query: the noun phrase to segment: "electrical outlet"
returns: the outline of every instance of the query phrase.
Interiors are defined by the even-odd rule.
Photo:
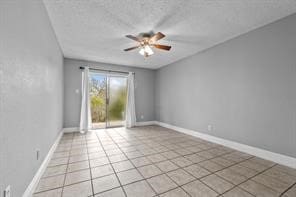
[[[38,148],[36,151],[36,160],[39,160],[40,156],[40,150]]]
[[[11,188],[9,184],[4,191],[4,197],[11,197]]]
[[[208,131],[212,131],[213,130],[213,126],[212,125],[208,125],[207,128]]]

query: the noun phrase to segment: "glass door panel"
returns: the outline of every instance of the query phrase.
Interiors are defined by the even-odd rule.
[[[101,74],[103,73],[90,72],[90,99],[91,107],[92,125],[93,129],[106,128],[106,124],[107,116],[106,112],[107,112],[107,105],[106,101],[107,95],[107,75]]]
[[[109,77],[108,75],[108,85],[107,106],[107,127],[114,127],[123,126],[125,121],[126,99],[127,101],[127,78],[123,76],[114,76],[110,75]]]

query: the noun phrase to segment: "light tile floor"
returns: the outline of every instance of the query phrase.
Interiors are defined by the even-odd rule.
[[[162,197],[213,197],[217,196],[230,197],[250,197],[254,196],[271,197],[275,196],[296,197],[296,170],[240,152],[197,138],[157,126],[148,126],[129,129],[120,128],[92,131],[86,134],[74,133],[64,134],[35,192],[34,197],[126,197],[151,197],[155,196]]]

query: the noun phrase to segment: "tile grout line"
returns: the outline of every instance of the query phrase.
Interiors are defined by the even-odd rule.
[[[156,166],[155,167],[159,169],[162,173],[148,178],[145,178],[145,180],[158,176],[162,175],[166,175],[166,177],[167,177],[177,185],[177,187],[166,191],[162,193],[157,194],[157,195],[161,195],[170,191],[174,190],[178,188],[181,188],[184,192],[190,196],[192,196],[185,190],[181,187],[189,183],[193,182],[202,178],[203,177],[197,178],[196,177],[185,170],[185,172],[186,172],[193,176],[194,178],[194,180],[181,185],[177,184],[171,177],[166,174],[168,173],[177,170],[181,169],[183,170],[185,169],[182,168],[187,167],[198,163],[195,163],[190,160],[193,163],[187,166],[180,167],[180,166],[176,164],[172,161],[170,159],[166,158],[167,160],[165,161],[169,161],[175,164],[178,168],[167,172],[165,172],[159,168],[159,167],[155,164],[160,163],[164,161],[157,162],[153,162],[152,160],[152,164]],[[195,153],[190,153],[186,155],[181,155],[180,153],[178,157],[175,158],[179,158],[182,157],[188,160],[185,156],[193,154],[197,154]],[[211,149],[215,149],[217,147],[213,147],[205,150],[199,151],[200,152],[206,151]],[[219,156],[219,157],[225,155],[231,153],[230,152],[220,155]],[[212,158],[204,160],[205,161],[213,159],[214,158]],[[114,142],[119,148],[120,150],[120,148],[116,142]],[[207,175],[208,176],[215,173],[215,172],[212,173]],[[164,152],[159,152],[161,153],[157,153],[155,154],[160,154]],[[176,152],[172,150],[170,150],[173,152]],[[137,169],[137,168],[135,165],[134,167]],[[147,181],[149,185],[151,184]],[[119,134],[118,134],[118,135],[122,136]],[[112,136],[111,139],[113,139]],[[146,155],[142,156],[145,157],[145,156]],[[130,161],[131,163],[133,162],[131,161]],[[224,169],[228,167],[223,168]],[[140,174],[142,173],[140,172],[139,172]],[[209,187],[209,188],[213,189],[210,187]],[[233,152],[235,151],[230,151]],[[161,145],[160,143],[159,145]],[[167,152],[166,150],[165,152]],[[153,153],[152,155],[154,155]],[[139,156],[138,158],[140,158]],[[174,159],[173,157],[172,159]],[[203,162],[202,160],[201,162]],[[110,138],[110,135],[109,136]],[[148,159],[149,161],[149,158]]]
[[[253,156],[249,158],[233,164],[234,165],[226,166],[228,167],[223,166],[224,168],[220,170],[214,172],[198,179],[196,180],[199,180],[210,188],[214,190],[216,192],[214,189],[202,181],[200,180],[203,178],[210,175],[216,175],[234,186],[230,189],[221,194],[217,193],[219,194],[218,196],[222,195],[234,188],[237,187],[241,188],[242,189],[248,193],[252,195],[254,195],[240,187],[238,186],[246,182],[270,169],[279,164],[272,162],[275,164],[271,166],[253,176],[249,178],[246,177],[247,179],[241,183],[237,185],[235,185],[224,178],[215,173],[217,173],[218,172],[236,165],[241,163],[252,159],[253,158],[257,158],[254,156],[249,154],[247,155]],[[221,156],[225,155],[230,154],[230,151],[229,153],[226,153],[213,158],[208,159],[197,163],[196,164],[206,161],[210,161],[215,158],[221,158],[226,159]],[[294,181],[295,183],[293,184],[287,189],[283,192],[282,191],[281,196],[295,185],[296,185],[296,182]],[[256,183],[264,186],[268,188],[277,193],[279,193],[268,186],[265,185],[256,181],[255,181]],[[207,151],[213,149],[217,148],[216,147],[212,147],[212,148],[200,151],[199,152]],[[191,153],[186,155],[182,155],[180,156],[184,157],[186,160],[187,158],[183,156],[185,156],[193,154],[197,154],[195,153]],[[244,166],[242,166],[249,169],[254,170],[254,169]],[[235,152],[235,150],[231,151],[231,152]],[[237,173],[243,176],[245,176],[239,173]],[[211,161],[215,163],[217,162],[213,161]],[[189,171],[188,173],[192,175]],[[220,146],[224,147],[223,145]],[[260,163],[259,165],[261,165]],[[202,167],[201,165],[200,167]],[[187,182],[186,184],[188,184]]]
[[[74,139],[74,133],[72,136],[71,144],[69,152],[69,156],[66,169],[66,174],[64,176],[64,180],[62,188],[61,196],[63,196],[65,184],[67,175],[68,168],[70,159],[70,156],[71,152]]]
[[[201,181],[201,182],[210,188],[218,194],[218,196],[222,195],[234,188],[237,187],[245,182],[258,175],[275,166],[276,164],[268,168],[262,172],[255,175],[246,180],[238,185],[235,185],[231,183],[227,180],[222,177],[218,176],[221,178],[231,184],[235,186],[221,194],[218,193],[218,192],[208,185],[201,180],[203,177],[200,177],[200,178],[187,183],[180,186],[177,184],[180,187],[184,190],[182,187],[183,186],[189,183],[193,182],[197,180]],[[231,167],[246,161],[251,159],[255,157],[251,155],[250,155],[251,157],[247,159],[241,161],[233,164],[234,165],[226,166],[228,167],[223,166],[224,168],[220,170],[214,172],[210,172],[212,173],[205,176],[204,177],[215,174],[216,173],[223,170]],[[209,161],[215,158],[219,158],[225,155],[230,154],[230,152],[228,152],[227,153],[220,155],[216,156],[218,157],[211,158],[200,162]],[[195,153],[191,153],[186,155],[182,155],[180,156],[186,159],[188,158],[184,157],[185,156],[193,154],[197,154]],[[212,147],[212,148],[200,151],[200,152],[207,151],[211,149],[215,149],[217,147]],[[173,181],[169,176],[166,177],[168,177],[175,183],[174,179]],[[181,167],[177,169],[183,169],[183,167]],[[157,176],[162,175],[162,174],[158,174],[160,175],[155,175]],[[168,173],[166,172],[162,173],[164,174]],[[169,190],[164,193],[170,191],[172,190]],[[236,152],[234,151],[236,150],[232,151],[231,152]],[[173,190],[177,188],[172,189]],[[246,191],[247,192],[249,193],[250,192]],[[160,170],[162,171],[161,168]],[[187,172],[186,169],[185,171]],[[186,190],[185,192],[187,193]],[[160,195],[163,193],[159,194]],[[222,147],[224,147],[223,145]],[[216,163],[215,161],[214,163]],[[158,167],[157,165],[156,167]],[[186,167],[185,165],[184,167]],[[202,167],[201,165],[200,167]],[[247,166],[246,168],[248,168]],[[241,189],[243,189],[242,187]],[[194,163],[193,164],[194,166]]]
[[[44,190],[36,192],[34,191],[33,195],[34,194],[39,194],[45,192],[52,191],[50,190],[62,189],[63,191],[63,185],[59,187],[56,187],[49,189]],[[64,175],[64,179],[63,183],[65,181],[66,173],[62,173],[60,174],[55,175],[44,177],[43,178],[44,173],[42,176],[40,180],[43,179],[49,178],[52,177]],[[67,164],[63,164],[59,165],[57,165],[57,166],[66,165],[67,167]],[[56,166],[54,166],[50,167],[46,166],[48,167],[45,169],[51,168]],[[67,168],[66,166],[66,170],[67,172]],[[63,151],[66,152],[68,151]],[[64,156],[63,158],[65,158]]]
[[[155,164],[160,163],[164,161],[156,162],[154,162],[150,160],[155,167],[159,169],[162,173],[154,176],[148,177],[150,178],[145,178],[145,180],[150,179],[154,177],[162,175],[166,175],[171,181],[177,185],[177,187],[175,187],[164,192],[160,193],[157,193],[155,190],[156,195],[161,195],[174,190],[178,188],[179,188],[183,191],[189,196],[191,197],[191,195],[185,190],[184,190],[182,186],[186,184],[181,185],[177,184],[171,177],[166,174],[168,173],[177,170],[181,169],[184,170],[183,168],[176,164],[172,161],[170,160],[172,159],[176,159],[174,158],[169,159],[164,156],[167,160],[165,161],[169,161],[171,162],[178,167],[177,169],[166,172],[165,172],[159,168],[159,167]],[[178,157],[175,158],[177,158],[182,157],[186,159],[188,158],[183,157],[185,156],[178,153]],[[194,177],[194,180],[189,182],[185,184],[191,183],[190,182],[194,182],[194,181],[198,180],[195,176],[191,175]],[[155,153],[161,155],[161,153],[167,152],[169,151],[163,151],[165,152],[161,152]],[[153,190],[154,190],[148,181],[147,182]],[[176,153],[175,151],[171,150],[169,150],[175,153]],[[191,165],[194,165],[195,164],[191,161],[193,164]],[[196,154],[194,153],[189,153],[192,154]],[[185,166],[183,167],[188,167],[189,166]],[[147,155],[143,156],[146,157],[146,156]],[[147,158],[148,160],[150,159],[148,158]],[[150,154],[153,155],[155,154]],[[188,173],[186,170],[185,171]],[[139,173],[141,173],[140,171]],[[132,164],[132,161],[131,162]]]
[[[141,157],[130,158],[125,155],[129,152],[123,151],[124,147],[120,146],[120,143],[116,140],[114,138],[106,129],[105,131],[107,136],[114,143],[110,143],[117,146],[120,151],[121,149],[122,154],[126,156],[127,160],[120,160],[116,162],[111,163],[110,157],[115,156],[120,154],[111,155],[106,152],[105,148],[101,140],[95,131],[96,137],[99,141],[107,158],[110,163],[105,165],[111,165],[114,172],[120,184],[120,186],[123,190],[124,194],[126,195],[125,190],[124,192],[123,186],[131,184],[145,180],[152,189],[154,191],[150,184],[147,180],[153,177],[161,175],[166,175],[172,182],[177,183],[169,177],[167,173],[180,169],[184,170],[195,178],[192,182],[198,180],[207,186],[212,189],[212,188],[205,183],[200,180],[207,176],[213,175],[214,174],[235,186],[230,189],[231,190],[237,187],[249,193],[249,192],[238,186],[244,183],[272,168],[277,165],[276,163],[263,171],[256,174],[237,185],[233,184],[227,180],[215,173],[224,170],[241,163],[256,157],[250,155],[251,157],[247,159],[241,161],[228,166],[225,166],[220,170],[213,172],[203,177],[197,178],[189,172],[184,169],[186,166],[181,167],[177,165],[179,168],[166,172],[160,169],[156,164],[167,161],[173,162],[176,165],[172,160],[175,158],[185,158],[193,163],[187,166],[197,165],[203,169],[203,167],[198,164],[205,161],[210,161],[215,163],[219,165],[219,163],[213,160],[217,158],[222,158],[226,160],[234,162],[234,161],[222,157],[225,155],[235,152],[235,150],[231,149],[233,151],[228,151],[223,154],[218,154],[214,157],[198,162],[194,162],[184,156],[195,155],[204,158],[196,153],[209,151],[213,149],[217,149],[219,147],[225,147],[220,145],[212,147],[208,147],[197,152],[193,152],[186,154],[181,154],[177,152],[177,157],[172,158],[168,158],[162,154],[168,152],[172,152],[176,153],[175,150],[178,149],[186,149],[197,145],[191,144],[192,145],[176,148],[171,148],[170,144],[176,140],[178,144],[183,143],[187,141],[195,141],[191,139],[183,140],[182,139],[188,135],[171,138],[175,140],[170,140],[169,144],[164,145],[159,143],[159,141],[153,142],[153,139],[158,138],[156,137],[139,136],[141,137],[132,135],[132,138],[136,138],[133,140],[128,140],[127,136],[122,136],[120,132],[115,129],[111,129],[116,133],[116,135],[123,139],[123,143],[127,143],[137,141],[142,142],[134,145],[124,146],[127,147],[132,147],[143,155],[139,156]],[[143,177],[144,179],[123,185],[122,185],[112,164],[121,162],[124,161],[129,161],[137,171],[141,174],[138,170],[138,168],[150,165],[153,165],[163,173],[147,178]],[[150,161],[152,161],[146,157],[151,155],[155,155],[157,154],[161,155],[166,158],[166,160],[155,162],[141,166],[136,167],[132,161],[133,159],[142,158],[146,158]],[[157,144],[157,146],[166,148],[168,150],[157,151],[150,154],[141,153],[143,152],[141,151],[146,149],[145,146],[146,146],[154,151],[154,147],[150,144]],[[84,135],[84,140],[86,143],[86,147],[89,166],[91,175],[91,183],[93,179],[91,171],[90,161],[88,149],[89,149],[88,145],[91,144],[88,139]],[[64,183],[62,189],[62,193],[65,186],[65,182],[68,171],[70,157],[74,155],[69,154],[69,157],[67,163],[66,173],[64,179]],[[181,187],[191,182],[181,185],[176,184],[178,187],[172,189],[164,192],[165,193],[175,189],[180,188],[186,192],[186,191]],[[70,152],[71,153],[73,146],[75,135],[72,135],[71,145]],[[295,183],[281,193],[281,196],[287,191],[291,189],[296,183]],[[140,149],[137,147],[141,147],[141,143],[144,145],[144,149]],[[202,144],[208,144],[207,142],[203,143],[199,141],[195,142]],[[160,136],[167,138],[170,138],[165,136],[169,134],[165,134]],[[230,190],[228,190],[223,193],[217,196],[221,196]],[[109,191],[119,187],[115,187],[107,191]],[[257,183],[266,186],[264,187],[271,188],[263,184]],[[131,169],[120,171],[121,172],[130,170]],[[81,161],[77,161],[72,163],[82,162]],[[79,149],[84,149],[83,145],[82,148],[76,148]],[[162,193],[158,194],[155,192],[157,195],[164,194]],[[75,183],[69,185],[71,185],[79,183],[79,182]],[[53,190],[57,188],[53,188],[49,190]],[[66,151],[58,151],[61,152],[68,152]],[[248,167],[244,166],[246,168],[253,169]],[[93,184],[92,186],[94,196]],[[59,158],[65,158],[63,157],[56,157]],[[102,191],[101,193],[106,192],[106,191]],[[243,176],[243,174],[237,173]],[[79,155],[84,155],[82,154],[76,154]],[[105,141],[110,141],[109,139]],[[135,152],[134,150],[130,152]],[[60,166],[59,164],[55,166]],[[85,169],[80,169],[79,171]],[[40,193],[46,191],[41,191]],[[179,142],[178,139],[181,139]]]
[[[103,145],[101,140],[98,135],[97,132],[95,132],[96,136],[99,141],[99,143],[100,143],[105,154],[108,159],[109,163],[110,167],[111,166],[114,173],[116,177],[119,184],[123,191],[125,196],[127,197],[127,195],[123,188],[123,187],[115,170],[112,164],[111,163],[110,159],[105,149],[104,145]],[[104,131],[106,132],[105,128]],[[116,188],[111,188],[114,189]]]
[[[180,185],[176,184],[179,186],[177,188],[180,187],[187,193],[187,191],[183,189],[183,186],[196,181],[199,181],[204,184],[220,196],[220,194],[215,190],[211,187],[202,181],[200,180],[203,178],[214,174],[219,171],[221,171],[229,167],[226,167],[220,170],[214,172],[208,171],[211,173],[209,174],[208,174],[199,178],[197,178],[192,174],[189,172],[188,172],[184,169],[183,168],[183,167],[181,167],[177,169],[182,169],[184,170],[195,178],[195,180],[190,181],[184,184]],[[166,192],[171,191],[175,189],[177,189],[175,188],[160,194],[162,194],[166,193]],[[204,169],[202,166],[198,166],[200,167]],[[246,161],[247,160],[244,160],[240,162]],[[191,164],[194,165],[198,163],[193,163],[195,164]],[[235,185],[233,188],[230,189],[232,189],[236,187]],[[224,180],[228,182],[227,180],[223,179]],[[189,167],[187,166],[183,166],[185,167]],[[191,196],[190,194],[187,195]],[[171,172],[173,171],[168,171]],[[251,159],[250,157],[249,159]],[[236,165],[235,163],[234,165]],[[192,165],[188,165],[190,166]]]
[[[261,172],[260,172],[255,175],[251,177],[239,184],[236,186],[243,190],[249,193],[250,193],[250,192],[244,189],[245,188],[238,187],[241,185],[244,183],[245,183],[255,177],[259,175],[264,173],[266,171],[274,167],[276,164],[274,165],[270,167],[269,167]],[[255,182],[258,184],[262,185],[270,189],[275,192],[278,192],[265,185],[261,183],[256,182],[257,181],[253,181]],[[254,195],[256,194],[252,194],[252,193],[250,194]]]
[[[215,174],[215,173],[223,170],[227,168],[235,165],[245,161],[251,159],[251,158],[244,160],[238,163],[236,163],[230,166],[228,166],[220,170],[213,172],[212,172],[209,174],[199,178],[197,178],[193,175],[193,177],[196,179],[192,181],[191,181],[185,184],[187,184],[193,182],[197,180],[199,180],[207,176]],[[163,173],[156,175],[143,179],[146,180],[152,178],[156,176],[163,175],[167,175],[165,174],[176,170],[183,169],[184,171],[183,167],[181,167],[177,166],[179,167],[177,169],[166,172],[165,172],[158,168],[158,166],[154,166],[156,167]],[[140,167],[143,167],[149,165],[155,165],[155,164],[163,162],[164,161],[159,161],[161,162],[152,162],[152,164],[148,164]],[[68,186],[73,185],[84,182],[89,181],[87,180],[83,180],[85,181],[77,182],[72,184],[66,185]],[[181,187],[183,190],[182,186],[186,185],[184,184],[180,186],[177,183],[178,187],[177,188]],[[219,177],[228,182],[230,181],[224,179],[224,178],[219,176]],[[132,183],[138,182],[140,181],[136,181],[128,184],[125,185],[133,184]],[[105,176],[97,177],[98,178],[104,177],[110,175],[103,175]],[[207,183],[201,182],[206,185],[212,189],[211,187],[206,184]],[[109,191],[116,188],[113,188],[105,191],[103,192]],[[203,160],[206,161],[211,160],[214,158],[209,158],[211,159]],[[169,190],[165,192],[165,193],[172,190],[177,189],[175,188],[170,190]],[[131,169],[129,169],[127,170],[119,171],[122,172],[127,171]],[[74,172],[85,170],[86,169],[81,169],[83,170],[78,170]],[[197,163],[193,163],[192,165],[199,164]],[[142,156],[140,157],[136,157],[139,158],[144,157],[146,156]],[[190,172],[185,171],[190,174],[192,175]],[[171,161],[168,159],[167,157],[167,161]],[[238,187],[238,185],[235,185],[235,187]],[[202,168],[204,167],[200,166],[198,166]],[[189,167],[187,166],[183,166],[185,167]],[[181,156],[178,157],[182,157],[182,154]],[[132,162],[131,160],[128,161]],[[232,190],[234,188],[233,186]],[[128,160],[123,160],[126,161]],[[76,163],[78,162],[73,162]],[[119,162],[114,162],[117,163]],[[104,164],[107,165],[109,164]],[[105,165],[100,165],[103,166]],[[255,175],[256,176],[259,174]],[[49,189],[52,190],[54,189]],[[215,191],[214,188],[213,190]],[[185,192],[187,193],[186,190]],[[217,156],[216,158],[218,158]],[[201,162],[203,162],[202,160]],[[115,187],[117,188],[119,187]],[[49,191],[48,189],[47,191]],[[100,193],[102,193],[101,191]],[[161,194],[163,194],[162,192]]]
[[[88,148],[88,142],[87,138],[85,138],[86,142],[87,149],[86,147],[87,152],[88,162],[90,174],[90,178],[91,178],[90,182],[91,182],[92,193],[93,197],[95,195],[94,192],[93,180],[92,169],[90,163],[89,155]],[[86,135],[87,137],[87,134]]]
[[[247,179],[241,183],[237,185],[234,184],[227,180],[223,177],[217,174],[216,173],[224,170],[234,166],[237,165],[238,165],[246,161],[250,160],[255,157],[251,157],[247,159],[241,161],[228,166],[214,172],[211,172],[211,173],[200,178],[200,181],[219,194],[218,196],[222,195],[235,188],[235,187],[239,187],[239,185],[243,184],[243,183],[252,178],[256,176],[261,173],[258,173],[255,175],[249,178],[246,177]],[[230,189],[226,191],[221,194],[220,194],[214,189],[210,186],[201,180],[201,179],[211,175],[215,175],[227,182],[235,186]],[[253,170],[253,169],[243,166],[243,167]],[[245,176],[239,173],[236,173],[240,175],[241,175],[245,177]],[[245,192],[247,192],[253,196],[253,194],[252,194],[247,191]]]
[[[194,181],[199,180],[204,177],[201,177],[198,179],[194,176],[192,176],[196,179],[180,186],[177,184],[176,184],[178,187],[172,189],[159,194],[155,193],[158,195],[160,195],[172,190],[173,190],[179,187],[183,190],[190,196],[182,187],[183,186],[189,183],[194,182]],[[163,173],[147,178],[145,178],[145,180],[158,176],[162,175],[166,175],[169,179],[175,183],[175,181],[170,178],[166,173],[168,173],[168,172],[164,172],[160,169],[159,169],[157,165],[154,165]],[[182,155],[179,154],[179,157],[176,158],[182,157],[188,160],[188,159],[183,156],[185,156],[193,154],[197,154],[195,153],[188,153],[190,154]],[[111,138],[112,140],[116,145],[121,151],[121,149],[118,145],[109,134],[108,133],[109,138]],[[211,147],[211,148],[200,151],[199,152],[207,151],[213,149],[217,148],[216,145],[215,147]],[[218,157],[222,157],[224,155],[230,154],[230,152],[229,152],[226,153],[218,156]],[[208,161],[214,158],[209,158],[211,159],[207,159],[203,161],[200,162]],[[179,167],[175,170],[180,169],[182,169],[184,168],[177,165]],[[215,172],[211,172],[211,174],[206,175],[208,176],[213,174],[217,172],[217,171]],[[254,158],[252,157],[251,157],[247,159],[240,162],[243,162],[249,159]],[[152,162],[152,164],[154,164],[162,162],[162,161],[158,162]],[[131,160],[127,157],[129,161],[133,164]],[[197,164],[191,161],[192,163],[191,165]],[[222,170],[227,168],[229,167],[224,167],[226,168],[220,169]],[[157,154],[161,154],[161,152],[159,153],[154,153]],[[212,188],[207,185],[208,187],[212,189]],[[147,181],[149,185],[151,184]],[[203,181],[202,183],[206,185]],[[231,152],[235,152],[236,151],[231,151]],[[166,159],[170,161],[172,160]],[[134,167],[137,169],[135,165]],[[116,131],[115,131],[116,133],[118,132]],[[122,136],[119,134],[118,134],[118,135]],[[145,157],[145,156],[146,155],[142,156]],[[200,166],[200,167],[204,168],[201,166]],[[150,154],[153,155],[155,154]],[[139,158],[141,157],[136,157]],[[188,166],[183,166],[186,167]],[[187,172],[186,169],[185,171]],[[139,173],[141,174],[140,171]],[[214,191],[216,192],[215,189]],[[173,152],[175,152],[174,150]],[[235,165],[234,163],[233,165]],[[151,185],[150,187],[152,187]],[[217,194],[219,194],[218,192]]]
[[[215,158],[218,158],[224,156],[222,155],[230,154],[230,152],[225,153],[213,158],[206,159],[205,157],[198,155],[199,156],[203,158],[205,158],[205,160],[196,163],[192,161],[191,160],[186,158],[185,156],[199,153],[200,152],[211,150],[217,148],[216,146],[208,149],[204,149],[200,151],[196,152],[194,152],[184,155],[179,154],[179,156],[184,158],[185,159],[186,159],[193,163],[192,164],[187,166],[179,167],[181,166],[177,165],[178,167],[177,169],[162,173],[164,174],[172,181],[178,186],[177,188],[181,188],[184,192],[190,196],[191,196],[184,188],[183,190],[183,186],[187,184],[191,183],[198,180],[207,186],[211,189],[216,192],[217,191],[210,187],[208,185],[201,181],[202,178],[213,174],[217,172],[209,172],[211,173],[207,175],[199,178],[196,177],[189,172],[188,172],[183,168],[200,163],[205,161],[209,161]],[[181,169],[188,173],[195,178],[194,179],[194,180],[188,182],[184,184],[180,185],[174,181],[171,177],[166,174],[168,173],[177,170],[178,170]],[[175,189],[177,189],[175,188],[172,189],[164,192],[159,195],[166,193]],[[222,170],[228,168],[229,166],[228,167],[222,166],[226,168],[220,169]],[[174,163],[176,165],[174,162],[169,159],[167,160],[170,161]],[[201,166],[198,167],[200,167],[203,169],[205,169]],[[189,145],[187,148],[190,147]],[[182,147],[185,148],[186,150],[186,147]],[[176,151],[171,150],[174,152]],[[220,194],[218,193],[217,193],[218,195]],[[230,151],[233,152],[235,151]],[[163,172],[161,169],[160,170]],[[177,158],[179,158],[178,156]],[[214,163],[216,163],[215,161]],[[156,167],[158,167],[157,165]],[[157,174],[156,176],[158,176]]]
[[[141,175],[143,179],[135,182],[139,182],[145,180],[145,181],[149,186],[152,190],[153,191],[154,191],[155,195],[153,196],[157,196],[158,195],[156,191],[155,191],[150,184],[142,174],[137,168],[126,154],[126,153],[122,151],[122,150],[118,145],[108,133],[106,134],[112,139],[113,143],[117,144],[116,145],[123,153],[127,158],[129,162],[133,165],[136,171]],[[114,129],[111,130],[113,130],[117,133],[118,132]],[[121,136],[120,133],[119,135]],[[124,191],[124,188],[123,189]]]
[[[296,186],[296,182],[293,184],[288,188],[279,195],[282,196],[288,191],[295,186]]]

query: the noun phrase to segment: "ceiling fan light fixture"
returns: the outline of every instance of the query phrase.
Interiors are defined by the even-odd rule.
[[[148,45],[143,46],[140,50],[139,53],[144,56],[149,56],[154,54],[154,53],[150,46]]]
[[[171,46],[169,46],[155,43],[159,40],[165,37],[165,36],[163,33],[159,32],[157,33],[152,35],[150,34],[142,34],[138,36],[128,35],[126,35],[126,37],[135,41],[138,42],[138,45],[136,46],[124,49],[124,51],[130,51],[139,48],[139,54],[140,54],[145,57],[148,57],[154,54],[152,47],[155,48],[163,50],[168,51],[171,49]]]

